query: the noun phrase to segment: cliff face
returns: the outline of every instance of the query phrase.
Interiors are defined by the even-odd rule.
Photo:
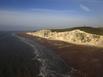
[[[82,44],[91,45],[103,47],[103,36],[101,35],[99,35],[87,33],[78,29],[74,29],[76,30],[61,32],[55,32],[57,31],[53,32],[50,30],[42,30],[35,32],[28,32],[27,34],[29,35],[36,36],[44,38],[51,40],[59,40],[71,43],[78,44]]]

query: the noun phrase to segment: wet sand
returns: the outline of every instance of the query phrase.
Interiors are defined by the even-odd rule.
[[[72,73],[72,77],[103,77],[103,48],[93,47],[93,46],[77,45],[73,44],[64,42],[63,41],[59,41],[47,40],[42,38],[29,36],[25,35],[29,38],[38,40],[38,42],[45,46],[50,48],[50,49],[54,50],[56,54],[60,56],[67,64],[75,69],[77,69]]]
[[[36,54],[36,58],[40,63],[41,64],[40,68],[40,72],[39,76],[42,77],[71,77],[71,73],[74,69],[66,64],[62,58],[57,55],[56,54],[52,49],[47,47],[43,45],[35,39],[29,37],[29,39],[27,35],[26,37],[25,34],[21,35],[21,34],[18,36],[16,37],[23,41],[27,44],[34,48],[35,52],[34,53]]]

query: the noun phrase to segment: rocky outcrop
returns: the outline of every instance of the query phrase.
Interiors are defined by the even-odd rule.
[[[102,35],[100,36],[101,35],[92,34],[82,31],[78,29],[75,30],[62,32],[53,32],[50,30],[42,30],[35,32],[28,32],[27,34],[34,36],[36,36],[44,38],[51,40],[59,40],[71,43],[80,44],[92,45],[97,46],[103,47],[103,36]]]

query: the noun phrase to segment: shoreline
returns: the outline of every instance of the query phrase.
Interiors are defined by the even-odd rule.
[[[73,77],[94,77],[103,76],[102,71],[103,67],[102,67],[103,65],[102,60],[103,62],[103,57],[102,59],[103,53],[103,48],[99,48],[97,47],[96,49],[96,47],[81,45],[76,45],[67,43],[60,41],[53,41],[42,38],[25,35],[29,38],[34,39],[41,43],[41,44],[54,50],[56,54],[62,58],[67,64],[78,70],[80,70],[79,74],[81,74],[81,76],[74,75],[76,76]]]
[[[65,63],[62,59],[63,58],[61,58],[55,54],[51,49],[50,51],[48,47],[45,47],[41,45],[40,46],[37,40],[37,42],[34,40],[29,38],[23,37],[20,36],[19,39],[23,40],[25,43],[31,46],[32,46],[35,51],[33,52],[36,54],[36,58],[40,63],[41,64],[40,68],[40,72],[39,76],[48,77],[48,76],[57,77],[71,77],[70,74],[71,76],[71,71],[73,71],[75,70],[71,67],[70,67],[66,64]]]

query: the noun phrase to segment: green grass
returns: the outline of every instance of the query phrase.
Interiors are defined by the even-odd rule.
[[[58,29],[51,29],[52,32],[56,31],[57,32],[62,32],[69,31],[77,29],[90,33],[99,35],[103,35],[103,27],[93,28],[95,27],[73,27],[75,28],[70,28]]]

